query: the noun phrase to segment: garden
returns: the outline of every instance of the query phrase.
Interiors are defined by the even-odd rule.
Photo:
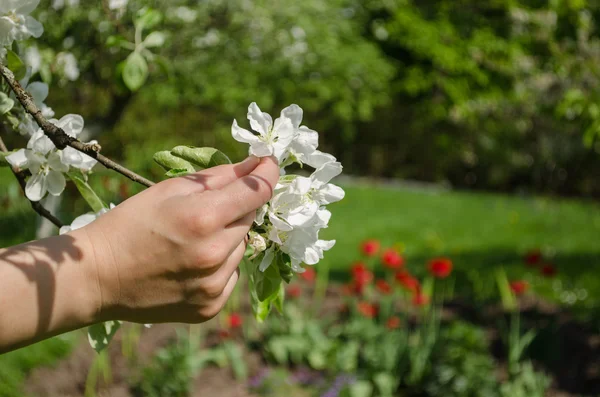
[[[236,288],[218,316],[202,324],[98,324],[0,355],[0,396],[157,396],[488,397],[600,396],[600,122],[598,107],[600,6],[588,1],[458,1],[244,1],[220,2],[129,0],[91,2],[72,0],[29,0],[22,31],[3,46],[0,141],[6,152],[0,156],[0,248],[70,231],[87,215],[90,222],[155,183],[243,159],[249,151],[257,156],[277,131],[268,149],[279,159],[282,175],[264,214],[256,217]],[[30,164],[44,137],[56,145],[42,154],[49,165],[53,154],[60,154],[65,182],[58,194],[48,180],[42,192],[32,186],[39,170]],[[277,155],[287,121],[299,109],[288,104],[298,103],[303,123],[319,132],[319,156],[304,151],[313,130],[294,124],[296,149]],[[285,244],[295,229],[302,231],[316,216],[320,233],[313,245],[318,257],[300,256]],[[312,184],[297,212],[285,213],[280,199],[304,182]],[[19,1],[0,0],[0,16],[18,25]],[[75,139],[59,149],[51,124]],[[27,108],[18,87],[30,92],[39,115]],[[251,101],[247,118],[261,140],[248,139],[244,114]],[[281,116],[262,133],[260,123],[283,108]],[[20,147],[29,162],[14,162]],[[31,20],[44,26],[42,35]]]

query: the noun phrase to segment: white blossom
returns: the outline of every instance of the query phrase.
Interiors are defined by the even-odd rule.
[[[125,8],[127,5],[129,1],[130,0],[109,0],[108,5],[110,10],[111,9],[112,10]]]
[[[77,60],[73,54],[69,52],[62,52],[56,55],[56,65],[57,69],[61,71],[63,76],[70,81],[75,81],[80,77],[80,72]]]
[[[61,227],[58,234],[64,234],[81,228],[88,225],[94,221],[100,216],[106,213],[111,209],[112,209],[116,206],[111,203],[108,209],[105,208],[96,213],[91,212],[80,216],[76,218],[70,225]]]
[[[38,38],[43,34],[43,26],[35,19],[29,15],[38,5],[40,0],[0,0],[0,47],[9,48],[15,40],[19,41],[32,37]]]
[[[247,117],[253,130],[260,135],[256,135],[246,129],[239,127],[236,120],[233,121],[232,132],[233,138],[237,141],[250,144],[250,154],[260,157],[269,156],[275,156],[279,161],[286,152],[293,139],[294,129],[291,117],[294,117],[294,113],[295,109],[291,106],[283,110],[280,117],[273,122],[272,117],[267,113],[261,111],[257,104],[253,102],[249,107]]]
[[[289,257],[291,269],[296,272],[304,272],[302,265],[315,265],[323,258],[324,252],[332,248],[336,242],[319,239],[319,231],[327,226],[332,215],[325,206],[343,199],[345,194],[342,188],[329,182],[342,172],[342,165],[331,155],[318,150],[318,133],[302,125],[303,111],[298,105],[292,105],[282,110],[280,117],[273,122],[270,115],[261,111],[255,102],[248,108],[248,119],[252,128],[258,135],[239,127],[235,119],[232,128],[232,134],[235,140],[250,144],[250,153],[259,157],[274,155],[279,160],[281,176],[270,201],[256,211],[255,226],[251,233],[251,246],[260,246],[261,253],[255,247],[255,253],[250,259],[257,257],[259,271],[265,271],[276,258]],[[294,163],[305,164],[316,169],[309,177],[294,175],[286,175],[285,168]]]
[[[28,169],[31,173],[31,177],[27,180],[25,192],[30,201],[39,201],[48,193],[57,197],[63,192],[66,185],[66,180],[63,174],[69,171],[70,166],[79,169],[83,172],[89,172],[96,163],[96,160],[87,155],[68,147],[62,151],[57,149],[51,140],[46,136],[42,130],[38,129],[30,138],[26,149],[22,149],[6,157],[7,161],[13,166],[22,169]],[[59,120],[53,119],[49,121],[66,131],[69,136],[76,137],[82,132],[84,124],[83,118],[78,115],[69,114]]]
[[[48,95],[49,89],[48,85],[42,82],[35,82],[29,83],[29,75],[19,82],[32,97],[37,107],[41,110],[42,114],[45,118],[49,118],[55,115],[54,111],[44,103]],[[32,136],[39,128],[32,116],[23,110],[19,118],[20,121],[18,129],[20,134],[26,136]],[[12,99],[16,99],[15,94],[11,94]]]

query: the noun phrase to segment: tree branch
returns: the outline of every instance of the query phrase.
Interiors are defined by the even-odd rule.
[[[115,171],[138,183],[150,188],[154,183],[117,163],[103,155],[99,153],[102,147],[97,144],[87,144],[82,142],[77,139],[66,134],[63,130],[47,120],[42,114],[41,110],[38,108],[30,94],[26,92],[17,80],[11,70],[4,65],[0,63],[0,73],[15,94],[17,98],[26,111],[33,117],[35,121],[57,148],[61,150],[68,146],[73,148],[95,159],[106,167]]]
[[[56,217],[41,205],[41,203],[29,200],[30,203],[34,211],[35,211],[41,216],[47,219],[60,229],[64,224]],[[20,171],[11,166],[11,170],[15,176],[18,181],[24,194],[25,193],[26,183],[25,181],[26,175],[23,171]],[[8,150],[0,136],[0,151],[8,154]]]

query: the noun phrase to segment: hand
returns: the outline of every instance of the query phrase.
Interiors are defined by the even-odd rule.
[[[246,246],[246,237],[255,217],[255,211],[269,200],[279,177],[279,169],[275,159],[250,157],[241,163],[221,166],[186,176],[164,181],[127,200],[85,228],[71,232],[84,234],[94,254],[90,272],[98,302],[97,321],[117,319],[143,323],[175,322],[196,323],[205,321],[213,317],[221,310],[235,287],[239,274],[238,265],[242,260]]]

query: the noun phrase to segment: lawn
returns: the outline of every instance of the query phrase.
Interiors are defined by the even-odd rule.
[[[556,266],[561,275],[560,280],[539,286],[550,288],[561,301],[570,301],[574,292],[580,297],[590,296],[587,302],[600,301],[600,206],[594,203],[585,203],[580,201],[537,197],[521,197],[493,194],[423,189],[363,186],[344,186],[347,194],[346,199],[330,207],[333,214],[329,229],[324,231],[323,237],[336,239],[337,243],[320,265],[330,266],[334,278],[346,277],[346,269],[359,258],[358,243],[369,238],[379,239],[384,246],[396,245],[404,248],[408,267],[417,274],[424,271],[424,265],[429,258],[442,255],[451,257],[458,271],[478,275],[492,274],[491,270],[498,265],[505,265],[510,277],[526,277],[534,281],[540,281],[537,273],[523,266],[523,254],[534,249],[541,249],[548,261]]]

